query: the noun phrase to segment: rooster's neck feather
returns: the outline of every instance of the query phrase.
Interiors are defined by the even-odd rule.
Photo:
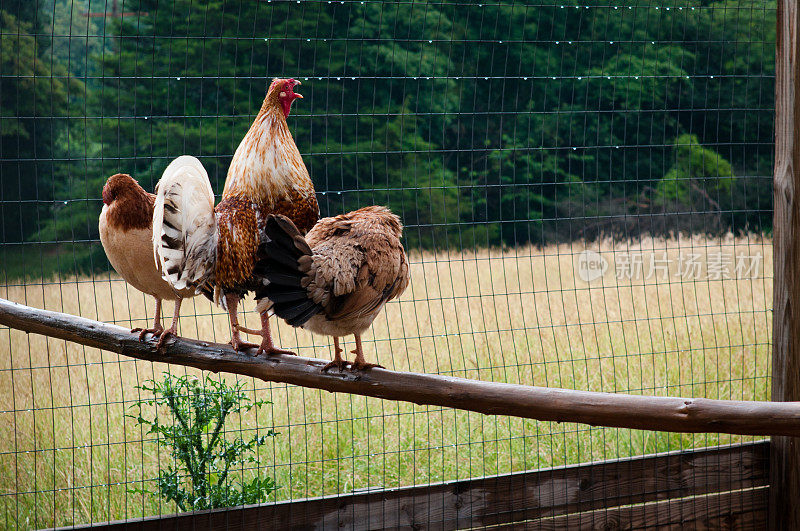
[[[294,141],[283,113],[279,106],[268,105],[266,101],[256,118],[234,154],[228,173],[222,198],[239,196],[247,197],[256,204],[269,206],[287,196],[291,190],[306,189],[313,190],[313,185]]]

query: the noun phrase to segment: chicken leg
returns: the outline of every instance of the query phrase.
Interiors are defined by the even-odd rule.
[[[356,354],[356,359],[351,365],[352,370],[359,370],[363,371],[372,368],[385,368],[378,364],[368,363],[364,358],[360,334],[354,334],[355,339],[356,343],[356,348],[350,352]]]
[[[262,338],[262,342],[255,355],[261,354],[262,352],[268,355],[282,354],[291,355],[296,355],[296,353],[288,350],[280,349],[274,346],[271,335],[269,323],[269,316],[267,311],[265,311],[260,313],[262,328],[261,332]]]
[[[229,343],[236,351],[241,351],[250,348],[255,348],[259,346],[255,344],[243,341],[240,336],[240,330],[242,330],[238,322],[237,308],[239,301],[239,297],[234,294],[225,294],[226,305],[228,310],[231,328],[231,339]]]
[[[153,328],[143,328],[139,327],[131,329],[131,333],[139,332],[139,340],[143,342],[147,333],[152,333],[155,337],[159,337],[163,333],[164,329],[161,323],[161,319],[160,319],[162,300],[159,298],[155,298],[156,302],[154,321]]]
[[[334,367],[338,368],[340,372],[346,368],[349,363],[342,358],[341,354],[343,351],[339,344],[339,337],[335,336],[333,338],[334,342],[335,356],[334,360],[325,365],[322,369],[322,372],[326,372],[330,369]]]
[[[167,329],[162,332],[160,336],[159,340],[157,344],[157,349],[162,349],[166,340],[170,336],[177,336],[177,323],[179,319],[181,303],[182,303],[182,298],[175,299],[175,304],[173,318],[171,326]]]
[[[238,324],[234,311],[231,315],[231,322],[233,333],[238,340],[240,332],[255,335],[259,335],[263,338],[260,345],[244,342],[239,340],[241,345],[247,345],[241,348],[234,347],[237,351],[245,348],[258,347],[256,357],[262,353],[269,355],[281,354],[292,355],[297,355],[293,352],[275,347],[271,335],[268,310],[260,312],[261,322],[262,326],[261,330],[250,329]],[[231,307],[228,301],[229,313]],[[226,295],[226,301],[228,300]]]

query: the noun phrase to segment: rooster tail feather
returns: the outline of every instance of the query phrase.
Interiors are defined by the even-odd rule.
[[[157,185],[153,221],[153,242],[155,259],[161,270],[163,278],[177,290],[194,289],[196,293],[202,293],[219,304],[219,299],[213,292],[213,272],[218,237],[214,206],[214,197],[207,173],[199,160],[191,156],[181,156],[171,162]]]
[[[294,224],[286,217],[278,215],[270,215],[266,222],[265,231],[266,239],[259,247],[255,269],[255,273],[266,281],[256,292],[260,310],[271,308],[275,315],[279,316],[292,326],[300,327],[322,310],[322,306],[314,301],[306,289],[313,253],[306,241]],[[266,299],[270,302],[262,302]]]

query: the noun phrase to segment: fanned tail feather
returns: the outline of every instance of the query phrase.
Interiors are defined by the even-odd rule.
[[[272,311],[292,326],[301,326],[311,318],[322,310],[322,306],[312,300],[305,287],[308,283],[308,275],[312,262],[312,250],[294,224],[287,217],[272,215],[267,219],[265,230],[267,240],[259,246],[254,274],[268,281],[256,291],[256,299],[268,299],[271,303]],[[266,309],[260,302],[259,309]]]
[[[161,268],[163,278],[177,290],[194,289],[196,293],[202,293],[218,304],[222,302],[213,290],[213,274],[218,236],[214,208],[214,197],[207,173],[199,160],[191,156],[181,156],[172,161],[165,171],[157,186],[153,222],[153,239],[155,259]]]

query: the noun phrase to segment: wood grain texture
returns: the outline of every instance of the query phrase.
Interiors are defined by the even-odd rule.
[[[545,521],[529,522],[523,524],[515,523],[513,527],[529,529],[585,531],[622,529],[627,530],[651,529],[668,530],[751,530],[763,528],[767,523],[768,488],[760,488],[663,501],[651,504],[622,507],[594,511],[587,513],[571,514]],[[506,525],[498,529],[509,529]]]
[[[800,186],[800,123],[795,115],[800,107],[800,60],[798,34],[800,22],[797,0],[777,0],[777,13],[774,194],[774,219],[773,223],[774,271],[772,386],[772,400],[776,402],[800,400],[800,315],[796,315],[800,310],[800,206],[796,197]],[[800,529],[800,441],[793,438],[775,437],[772,444],[770,494],[770,528],[774,530]]]
[[[699,398],[659,397],[581,391],[480,381],[451,377],[376,369],[362,372],[342,371],[321,372],[325,360],[280,355],[261,357],[234,351],[231,346],[186,339],[170,339],[162,352],[157,351],[153,340],[142,342],[126,328],[61,313],[37,309],[0,299],[0,325],[71,341],[140,359],[185,365],[215,372],[222,371],[250,376],[264,380],[398,401],[447,407],[494,415],[504,415],[548,421],[584,423],[591,425],[673,432],[800,436],[800,403],[714,400]]]
[[[755,522],[765,520],[767,500],[765,487],[768,476],[768,442],[762,442],[668,453],[421,486],[342,495],[253,506],[147,518],[91,525],[109,530],[148,531],[162,529],[235,529],[245,531],[260,529],[451,529],[512,523],[516,526],[549,529],[627,529],[645,522],[676,526],[685,522]],[[742,494],[724,497],[716,493],[737,491]],[[643,503],[648,505],[620,508]]]

